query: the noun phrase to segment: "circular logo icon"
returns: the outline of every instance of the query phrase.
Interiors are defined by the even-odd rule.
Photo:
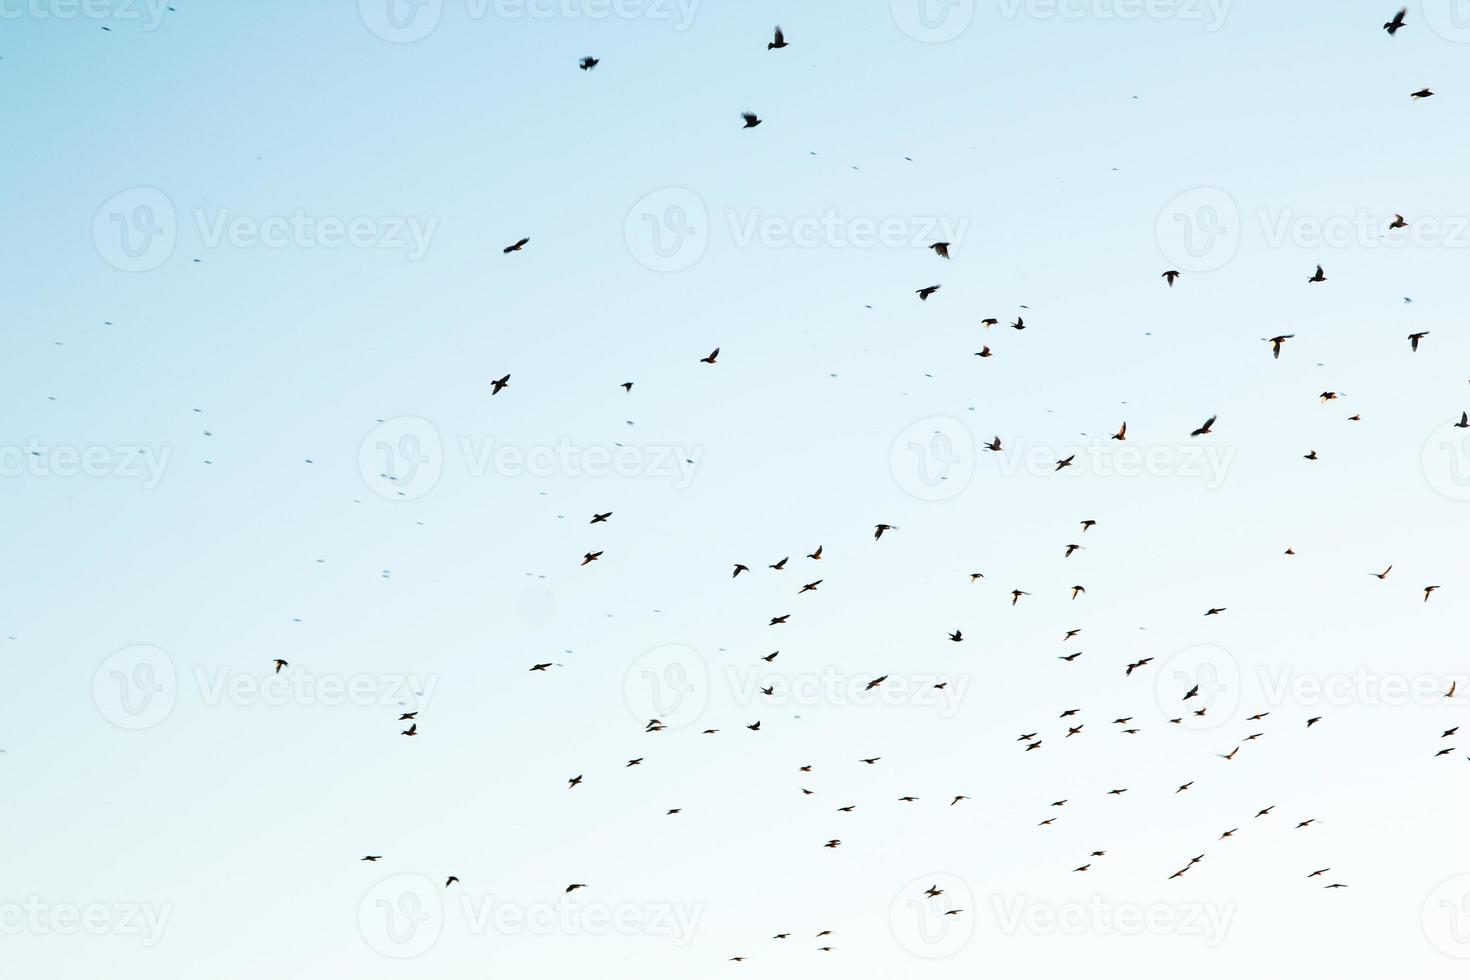
[[[1470,43],[1470,0],[1421,0],[1420,7],[1421,18],[1436,35],[1455,43]]]
[[[1421,468],[1429,484],[1443,496],[1456,501],[1470,501],[1470,428],[1457,428],[1458,420],[1448,420],[1432,432],[1425,443],[1421,455]]]
[[[126,272],[144,272],[159,267],[172,255],[177,239],[177,221],[173,202],[162,191],[149,187],[135,187],[115,194],[101,205],[95,214],[92,226],[92,241],[101,258],[113,267]]]
[[[916,40],[926,43],[942,43],[955,39],[968,28],[975,14],[975,0],[890,0],[890,8],[893,19],[903,33]]]
[[[693,266],[702,256],[708,244],[709,228],[707,209],[699,196],[687,188],[669,187],[652,192],[635,203],[625,218],[625,241],[632,257],[648,269],[658,272],[678,272]]]
[[[890,929],[900,946],[913,956],[925,959],[940,959],[955,955],[966,947],[974,936],[976,911],[973,894],[967,883],[956,875],[937,872],[913,879],[899,890],[890,903]]]
[[[1431,944],[1444,955],[1458,959],[1470,959],[1470,874],[1460,874],[1444,881],[1428,894],[1421,910],[1421,921],[1426,936]]]
[[[890,447],[890,469],[898,485],[912,496],[925,501],[938,501],[953,498],[965,490],[973,476],[976,459],[975,443],[968,428],[960,420],[939,416],[916,421],[900,432]]]
[[[359,13],[362,21],[369,31],[381,39],[391,43],[413,43],[426,37],[438,26],[443,10],[442,0],[359,0]]]
[[[366,893],[359,904],[358,915],[359,929],[368,946],[383,956],[395,959],[407,959],[423,955],[436,944],[443,930],[444,911],[440,894],[434,883],[422,875],[399,874],[380,881]]]
[[[1202,731],[1215,728],[1234,718],[1240,699],[1241,673],[1237,659],[1225,648],[1212,644],[1199,644],[1180,650],[1158,665],[1155,677],[1155,693],[1157,704],[1167,719],[1182,718],[1181,727]]]
[[[657,718],[667,729],[679,728],[695,723],[702,714],[709,697],[709,674],[704,658],[693,648],[679,644],[668,644],[646,651],[631,664],[625,675],[625,700],[631,713],[642,723]]]
[[[1156,240],[1162,256],[1176,269],[1185,272],[1207,272],[1220,269],[1233,259],[1240,245],[1242,230],[1239,210],[1233,198],[1223,190],[1211,187],[1200,187],[1178,194],[1163,207],[1156,221]]]
[[[424,496],[434,489],[442,475],[444,460],[442,441],[437,429],[427,420],[410,415],[383,421],[367,433],[359,446],[358,461],[360,473],[368,487],[381,497],[392,500],[414,500]]]
[[[127,730],[144,730],[158,725],[169,716],[177,699],[177,674],[171,657],[162,649],[149,645],[135,645],[118,650],[106,658],[94,673],[92,683],[93,700],[101,715],[112,724]]]

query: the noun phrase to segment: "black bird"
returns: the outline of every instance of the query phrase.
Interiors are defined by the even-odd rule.
[[[753,113],[746,112],[742,114],[745,129],[753,128],[761,124],[762,120]]]
[[[1395,35],[1397,31],[1405,26],[1405,18],[1407,8],[1401,8],[1394,16],[1392,20],[1383,24],[1383,29],[1391,36]]]
[[[774,34],[773,41],[768,42],[768,50],[777,49],[781,49],[788,46],[781,28],[778,24],[774,29]]]
[[[599,63],[600,59],[590,56],[584,56],[579,62],[579,68],[585,71],[595,68]]]
[[[523,237],[514,243],[503,248],[503,254],[508,254],[522,250],[529,242],[529,237]]]

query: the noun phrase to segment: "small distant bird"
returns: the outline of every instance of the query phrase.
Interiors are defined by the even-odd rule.
[[[1075,585],[1070,588],[1072,593],[1071,597],[1074,601],[1080,593],[1086,593],[1086,588],[1080,585]]]
[[[1327,278],[1321,265],[1317,265],[1314,273],[1308,280],[1309,283],[1316,283],[1325,282]]]
[[[1306,727],[1309,728],[1322,720],[1322,716],[1316,716],[1308,719],[1306,723]]]
[[[282,668],[289,665],[288,661],[281,659],[276,659],[273,661],[274,665],[274,673],[279,674]]]
[[[593,69],[600,63],[600,59],[590,56],[585,56],[579,60],[579,68],[585,71]]]
[[[523,237],[514,243],[503,248],[503,254],[508,254],[522,250],[529,242],[529,237]]]
[[[620,385],[626,392],[630,392],[634,386],[634,382],[625,382]]]
[[[1395,35],[1397,31],[1405,26],[1405,19],[1407,8],[1401,8],[1394,16],[1392,20],[1383,24],[1383,29],[1391,36]]]
[[[807,584],[803,585],[798,594],[800,594],[811,591],[816,591],[818,586],[823,580],[819,579]]]
[[[1424,588],[1424,602],[1426,602],[1432,593],[1441,587],[1437,585],[1432,585]]]
[[[717,347],[708,355],[700,359],[701,363],[715,364],[721,349]]]
[[[773,41],[768,42],[768,50],[786,48],[788,44],[785,39],[781,28],[778,24],[774,29]]]
[[[1393,221],[1389,224],[1388,228],[1391,230],[1402,228],[1407,226],[1407,223],[1405,219],[1401,214],[1395,213]]]
[[[1071,466],[1075,458],[1075,453],[1065,458],[1057,460],[1055,466],[1054,472],[1057,472],[1064,468]]]
[[[547,662],[543,663],[535,663],[529,670],[532,672],[545,672],[549,667],[555,665],[551,662]]]
[[[1229,607],[1212,607],[1203,615],[1208,616],[1214,616],[1223,613]]]
[[[573,788],[578,785],[583,781],[583,776],[579,774],[579,775],[568,780],[568,788]]]
[[[998,324],[998,319],[993,317],[981,319],[980,324],[983,328],[987,329]]]
[[[1012,590],[1011,593],[1012,601],[1012,605],[1015,606],[1021,596],[1029,596],[1030,593],[1020,590]]]
[[[446,878],[445,887],[447,888],[451,885],[460,881],[459,877],[451,875]]]
[[[749,571],[748,566],[740,563],[735,563],[731,578],[737,577],[742,572]]]
[[[1369,573],[1381,580],[1385,580],[1394,565],[1390,564],[1382,572],[1376,573]]]
[[[1000,437],[997,435],[989,442],[985,444],[985,448],[989,451],[998,452],[1002,451],[1003,447]]]
[[[762,120],[754,113],[746,112],[742,114],[745,129],[753,128],[761,124]]]
[[[1126,419],[1121,425],[1118,431],[1110,436],[1110,439],[1118,441],[1126,441],[1127,425]]]
[[[1426,87],[1412,93],[1410,97],[1414,99],[1425,99],[1433,96],[1434,94],[1431,89]]]
[[[585,553],[581,565],[584,566],[599,559],[603,553],[602,551]]]
[[[885,524],[879,524],[875,526],[874,540],[880,539],[884,532],[895,528],[893,526]]]
[[[565,893],[570,893],[576,890],[589,887],[586,883],[574,883],[568,885],[565,889]]]
[[[762,723],[758,720],[757,722],[750,724],[746,726],[749,730],[755,731],[759,731]]]
[[[496,380],[492,381],[492,396],[496,395],[502,390],[508,386],[511,375],[509,373],[504,376]]]
[[[769,565],[768,568],[774,570],[783,571],[788,558],[784,557],[777,562]]]
[[[1024,318],[1018,316],[1017,320],[1010,325],[1012,329],[1019,330],[1025,330]]]
[[[1283,345],[1285,341],[1294,337],[1294,333],[1274,336],[1270,338],[1266,338],[1267,342],[1271,343],[1272,347],[1273,358],[1278,360]]]
[[[406,736],[413,737],[417,735],[416,727],[416,723],[411,724],[409,729],[400,732],[401,735]]]
[[[1171,289],[1175,281],[1181,274],[1176,270],[1169,270],[1162,273],[1162,278],[1165,278],[1168,285]]]
[[[613,512],[597,513],[595,512],[590,522],[592,524],[601,523],[605,522],[612,516]]]
[[[1271,805],[1259,811],[1254,817],[1258,818],[1262,816],[1269,815],[1274,808],[1275,805]]]
[[[1454,424],[1454,427],[1461,428],[1470,428],[1470,413],[1464,412],[1463,410],[1459,421]]]
[[[1310,460],[1315,460],[1319,459],[1318,455],[1315,450],[1310,451],[1302,457],[1305,459]]]
[[[959,629],[947,635],[949,639],[954,642],[961,642],[963,639],[962,633]]]
[[[927,246],[936,253],[939,257],[946,259],[951,258],[948,251],[950,243],[946,242],[936,242]]]
[[[1411,344],[1411,352],[1417,352],[1421,339],[1429,334],[1431,331],[1421,331],[1408,335],[1408,339]]]
[[[940,283],[932,286],[922,288],[915,291],[921,301],[926,301],[929,296],[936,292],[941,288]]]
[[[993,356],[992,350],[985,344],[980,352],[975,352],[975,356],[983,358],[988,358]]]
[[[812,553],[806,555],[807,558],[815,560],[820,560],[822,556],[823,548],[819,545],[817,549]]]
[[[382,856],[380,855],[368,855],[361,858],[360,861],[365,862],[376,862],[380,860]]]
[[[1191,437],[1195,437],[1212,433],[1212,427],[1218,416],[1212,415],[1201,426],[1190,433]]]
[[[774,626],[775,625],[785,624],[789,619],[790,613],[776,617],[772,617],[768,625]]]

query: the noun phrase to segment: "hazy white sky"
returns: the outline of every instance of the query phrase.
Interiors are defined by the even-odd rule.
[[[0,528],[12,559],[0,571],[7,843],[0,850],[0,938],[16,974],[37,978],[551,976],[973,977],[982,972],[1221,978],[1264,969],[1355,978],[1460,976],[1470,955],[1470,860],[1463,839],[1470,738],[1439,737],[1467,719],[1463,547],[1470,496],[1465,310],[1468,12],[1427,0],[1392,39],[1380,29],[1393,4],[1179,0],[719,3],[708,0],[370,0],[317,7],[14,0],[0,6],[6,288],[0,291]],[[1277,361],[1261,338],[1294,333]],[[792,46],[765,49],[778,21]]]

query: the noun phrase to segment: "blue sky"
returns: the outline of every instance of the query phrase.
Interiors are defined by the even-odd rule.
[[[224,6],[18,1],[0,7],[7,235],[0,236],[4,539],[0,624],[8,703],[0,733],[11,842],[0,850],[0,930],[16,972],[35,977],[284,977],[526,974],[944,977],[1023,968],[1109,977],[1309,970],[1349,977],[1457,975],[1470,949],[1463,750],[1435,759],[1470,695],[1462,626],[1470,445],[1451,424],[1470,405],[1462,282],[1470,245],[1465,98],[1470,25],[1448,0],[1425,0],[1395,38],[1378,29],[1394,5],[1183,0],[807,3],[556,0]],[[1190,682],[1203,682],[1210,715],[1171,726]],[[401,738],[398,713],[419,709],[419,737]],[[1260,338],[1294,333],[1277,361]],[[792,46],[765,49],[777,22]]]

